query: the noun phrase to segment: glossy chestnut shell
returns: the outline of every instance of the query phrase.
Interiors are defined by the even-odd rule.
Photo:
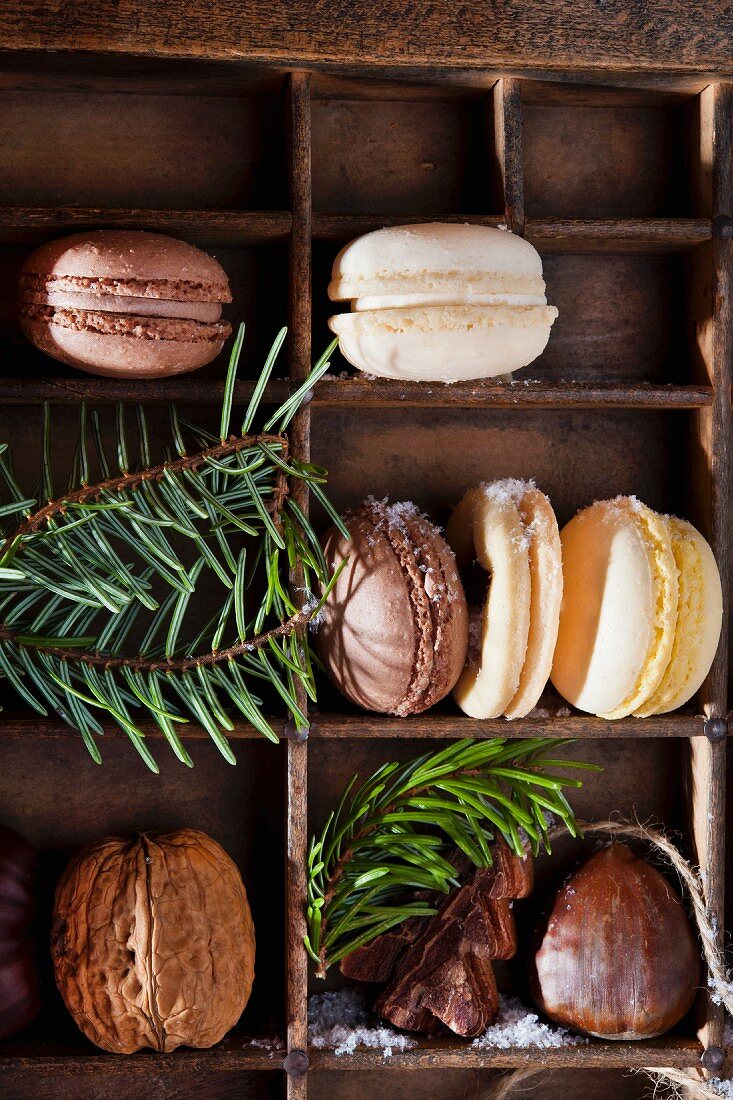
[[[692,1006],[700,978],[699,951],[685,912],[673,888],[659,872],[624,845],[616,843],[596,853],[568,879],[556,897],[533,960],[530,987],[536,1003],[554,1022],[603,1039],[647,1039],[661,1034],[673,1027]]]

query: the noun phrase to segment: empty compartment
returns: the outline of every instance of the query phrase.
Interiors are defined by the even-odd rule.
[[[687,151],[688,116],[686,105],[692,101],[680,95],[526,82],[522,83],[522,106],[525,205],[528,217],[611,218],[688,216],[692,213]]]
[[[418,89],[393,85],[374,99],[355,82],[336,95],[320,98],[316,87],[312,107],[313,206],[316,212],[364,214],[399,214],[420,217],[470,213],[499,213],[504,205],[492,182],[493,130],[489,92],[460,93],[450,89]]]
[[[135,95],[92,87],[86,91],[9,89],[0,92],[0,205],[45,206],[53,205],[201,209],[242,208],[280,208],[288,204],[283,104],[279,95],[245,96],[206,94],[166,94],[165,79],[152,92],[149,84]]]
[[[524,378],[546,381],[684,383],[692,380],[687,337],[688,327],[687,284],[685,256],[640,254],[578,254],[546,252],[542,255],[548,302],[559,309],[547,346],[541,357],[515,376],[520,383]]]

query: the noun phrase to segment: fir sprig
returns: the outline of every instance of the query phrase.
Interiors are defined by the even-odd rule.
[[[80,731],[94,760],[101,761],[98,743],[105,715],[124,730],[148,766],[158,771],[137,716],[153,719],[181,762],[193,764],[177,730],[191,719],[204,726],[228,762],[236,762],[226,736],[233,728],[232,713],[239,713],[269,739],[278,739],[263,713],[256,683],[274,688],[301,729],[308,721],[295,696],[298,682],[314,700],[315,688],[307,638],[302,629],[328,593],[329,573],[316,534],[288,493],[291,479],[302,479],[315,489],[333,519],[340,523],[321,488],[327,472],[289,456],[286,428],[312,385],[326,372],[332,343],[305,381],[267,421],[259,434],[250,434],[286,332],[282,329],[271,349],[238,432],[231,433],[233,394],[244,328],[237,335],[227,374],[218,438],[180,419],[174,407],[170,419],[170,446],[155,463],[144,408],[137,408],[135,431],[129,431],[124,406],[117,407],[114,461],[104,448],[99,417],[81,405],[76,453],[68,486],[54,496],[52,422],[49,406],[44,407],[40,493],[24,493],[12,473],[7,446],[0,444],[0,477],[12,499],[0,507],[0,519],[17,523],[0,548],[0,673],[26,703],[45,716],[53,711]],[[295,597],[287,587],[288,570],[297,561],[303,566],[304,591]],[[205,604],[214,611],[202,626],[200,584],[207,578]],[[90,484],[90,471],[96,463],[102,478]],[[325,586],[325,594],[319,602],[310,593]]]
[[[554,750],[568,740],[539,738],[511,741],[499,738],[479,741],[464,739],[436,753],[423,755],[405,764],[386,763],[357,789],[354,775],[319,837],[312,838],[308,857],[307,950],[318,966],[318,975],[323,977],[329,967],[410,917],[430,916],[437,911],[426,901],[414,897],[413,891],[434,891],[445,894],[456,885],[455,870],[447,857],[457,846],[479,867],[491,865],[490,843],[499,836],[520,856],[526,842],[533,854],[550,849],[548,834],[554,820],[561,820],[572,835],[577,835],[574,815],[562,789],[582,787],[581,781],[557,775],[553,769],[596,769],[594,765],[552,757]]]

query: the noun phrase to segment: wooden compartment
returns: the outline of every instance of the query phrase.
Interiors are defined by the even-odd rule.
[[[683,217],[694,214],[691,184],[688,111],[694,107],[693,97],[613,88],[552,85],[528,81],[522,88],[522,110],[526,209],[530,217],[608,218]]]
[[[280,400],[328,342],[326,287],[333,258],[340,245],[372,227],[438,218],[506,225],[534,242],[542,253],[550,300],[561,314],[545,354],[512,382],[491,381],[443,386],[369,379],[355,374],[339,356],[291,427],[292,451],[330,467],[330,496],[343,509],[371,494],[414,500],[440,523],[468,485],[501,475],[532,476],[549,492],[562,522],[594,498],[634,492],[655,508],[688,514],[708,536],[727,577],[731,242],[731,86],[685,82],[660,72],[652,90],[641,77],[609,90],[604,72],[578,89],[560,72],[554,81],[454,67],[451,72],[364,70],[355,60],[337,73],[243,62],[10,53],[2,59],[0,102],[0,437],[19,448],[30,477],[41,399],[75,407],[81,399],[143,401],[163,419],[172,400],[196,409],[197,419],[217,415],[226,353],[201,374],[159,381],[117,382],[78,374],[28,349],[16,325],[13,288],[22,259],[42,240],[81,228],[125,226],[170,232],[215,252],[230,276],[236,300],[229,317],[247,321],[246,363],[234,400],[245,402],[266,347],[289,311],[289,378],[271,382],[267,399]],[[0,1044],[0,1074],[8,1097],[227,1097],[482,1097],[501,1068],[541,1068],[543,1097],[641,1097],[645,1084],[622,1071],[645,1066],[692,1066],[723,1041],[722,1014],[702,990],[693,1016],[653,1043],[592,1043],[564,1050],[471,1051],[467,1044],[443,1035],[387,1060],[374,1050],[345,1059],[311,1049],[307,1076],[285,1054],[307,1050],[308,964],[303,946],[306,842],[350,773],[414,754],[448,738],[551,734],[579,739],[572,751],[606,767],[575,800],[580,814],[653,816],[680,833],[685,851],[702,867],[723,943],[725,744],[707,718],[726,718],[727,642],[723,637],[713,671],[695,702],[679,714],[613,723],[561,711],[549,693],[550,718],[479,722],[463,717],[451,703],[406,721],[356,712],[324,682],[308,740],[268,746],[244,723],[234,731],[238,768],[229,769],[199,728],[185,731],[197,766],[192,773],[175,764],[161,738],[153,738],[163,775],[149,777],[122,735],[109,731],[101,773],[86,759],[80,738],[55,719],[44,722],[15,706],[0,728],[0,803],[3,817],[41,846],[48,915],[52,886],[70,850],[105,831],[199,825],[221,841],[244,870],[259,936],[255,992],[241,1024],[214,1050],[118,1058],[96,1051],[75,1031],[46,975],[44,1013],[27,1032]],[[553,874],[573,855],[561,847],[542,867]],[[275,710],[274,722],[286,732],[288,714]],[[110,120],[115,124],[93,142],[89,136]]]
[[[234,331],[242,321],[246,321],[247,337],[241,360],[240,378],[257,377],[275,334],[287,321],[287,244],[272,240],[257,247],[247,243],[247,247],[216,246],[206,236],[200,237],[184,231],[177,235],[206,250],[222,264],[229,279],[233,302],[224,306],[221,317],[231,322]],[[17,287],[21,267],[36,245],[0,247],[0,338],[3,342],[3,352],[0,358],[0,381],[19,377],[42,379],[80,379],[78,371],[39,352],[28,343],[21,330],[17,314]],[[195,376],[203,387],[205,379],[224,379],[230,350],[228,346]],[[104,394],[108,387],[98,382],[99,393]],[[51,232],[46,234],[50,238],[57,234]],[[281,373],[286,369],[283,363]]]
[[[312,107],[312,134],[313,210],[320,214],[408,215],[421,219],[460,214],[497,214],[502,208],[502,195],[493,171],[495,156],[490,97],[485,92],[460,94],[454,89],[423,87],[379,86],[371,91],[362,84],[327,82],[324,88],[315,83]]]

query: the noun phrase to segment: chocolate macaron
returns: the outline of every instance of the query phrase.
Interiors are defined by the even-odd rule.
[[[54,358],[93,374],[129,378],[164,376],[192,371],[211,361],[220,352],[232,327],[221,319],[222,304],[232,301],[226,274],[218,262],[194,246],[163,235],[139,231],[98,230],[48,242],[33,253],[23,266],[20,282],[20,320],[26,336],[36,347]]]
[[[389,504],[371,499],[344,517],[351,541],[333,527],[323,540],[327,563],[337,568],[345,557],[347,561],[324,607],[317,634],[318,648],[328,673],[344,695],[365,709],[402,716],[422,712],[450,693],[464,666],[468,640],[468,620],[466,600],[453,553],[434,525],[411,503]]]

